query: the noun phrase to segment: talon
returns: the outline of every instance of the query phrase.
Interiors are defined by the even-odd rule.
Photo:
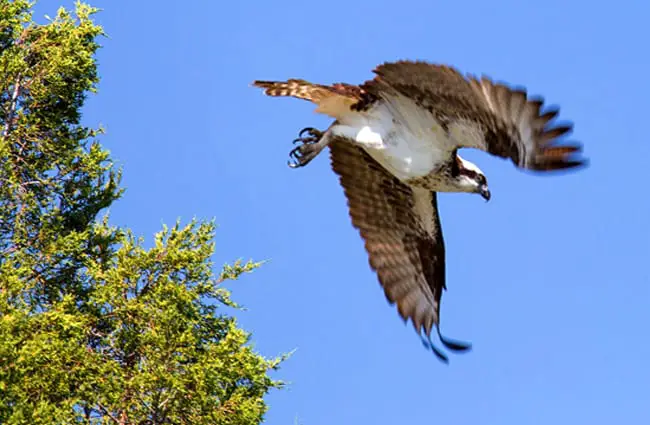
[[[297,160],[299,160],[301,155],[300,149],[301,151],[301,146],[299,146],[291,150],[289,155]]]
[[[319,131],[314,128],[310,127],[305,127],[307,128],[303,128],[299,133],[299,137],[302,137],[304,133],[308,133],[312,136],[314,136],[318,133],[320,133]]]
[[[320,146],[319,143],[323,136],[323,132],[311,127],[305,127],[299,133],[299,137],[293,140],[293,144],[300,144],[300,145],[291,150],[289,154],[293,161],[288,162],[289,167],[296,168],[304,166],[317,156],[324,146]]]
[[[288,163],[289,167],[294,168],[303,167],[306,163],[304,157],[303,149],[305,145],[301,145],[291,150],[289,154],[292,159],[293,157],[294,162],[288,161]]]

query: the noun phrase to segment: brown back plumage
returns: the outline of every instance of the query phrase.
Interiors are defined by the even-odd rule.
[[[374,71],[378,76],[360,86],[364,91],[379,97],[402,95],[429,111],[444,127],[458,130],[460,147],[474,147],[504,158],[509,158],[519,167],[540,171],[574,168],[586,164],[585,160],[576,158],[572,155],[581,151],[582,146],[576,143],[560,146],[555,146],[559,138],[572,130],[572,124],[554,125],[550,122],[559,114],[557,109],[542,112],[543,99],[539,98],[528,98],[525,90],[520,88],[510,88],[502,84],[495,83],[485,76],[480,79],[473,77],[466,78],[453,67],[422,62],[400,61],[380,65]]]

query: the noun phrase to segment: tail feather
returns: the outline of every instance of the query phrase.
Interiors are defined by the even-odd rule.
[[[274,97],[294,97],[310,101],[316,103],[331,93],[326,86],[314,84],[304,80],[298,79],[290,79],[286,82],[278,81],[265,81],[257,80],[253,82],[253,85],[265,89],[265,94]]]
[[[343,115],[351,113],[354,109],[354,107],[365,99],[363,90],[357,86],[343,83],[338,83],[328,86],[311,83],[305,80],[299,79],[290,79],[286,81],[269,81],[257,80],[253,82],[254,86],[264,89],[264,93],[269,96],[276,97],[293,97],[309,101],[317,105],[316,112],[325,114],[335,118],[339,118]]]

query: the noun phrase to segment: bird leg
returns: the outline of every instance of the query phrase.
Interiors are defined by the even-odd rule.
[[[327,144],[327,140],[324,136],[324,132],[318,130],[314,128],[308,127],[301,130],[298,138],[293,141],[294,144],[299,143],[301,144],[290,151],[290,156],[295,162],[288,161],[288,165],[292,168],[296,168],[305,166],[321,152]],[[309,136],[303,136],[306,132]]]

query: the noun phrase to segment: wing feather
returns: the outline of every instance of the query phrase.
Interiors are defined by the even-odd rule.
[[[529,96],[523,88],[512,88],[500,83],[495,83],[487,77],[465,77],[453,67],[418,61],[399,61],[380,65],[374,71],[377,77],[359,86],[365,91],[383,99],[402,97],[429,111],[432,118],[443,124],[452,138],[455,145],[448,148],[470,147],[477,148],[499,157],[508,158],[518,167],[538,171],[565,169],[585,165],[587,161],[574,155],[582,150],[582,145],[574,142],[566,145],[569,149],[560,151],[547,147],[557,144],[560,138],[572,130],[573,124],[555,125],[550,122],[559,114],[557,109],[542,111],[543,99]]]
[[[407,186],[389,173],[360,148],[340,138],[336,138],[330,143],[332,168],[338,176],[348,201],[349,213],[353,224],[364,240],[370,266],[376,273],[389,304],[397,304],[398,312],[404,321],[411,320],[417,332],[430,336],[433,326],[439,324],[440,304],[442,292],[445,287],[445,250],[437,208],[437,200],[435,192]]]

